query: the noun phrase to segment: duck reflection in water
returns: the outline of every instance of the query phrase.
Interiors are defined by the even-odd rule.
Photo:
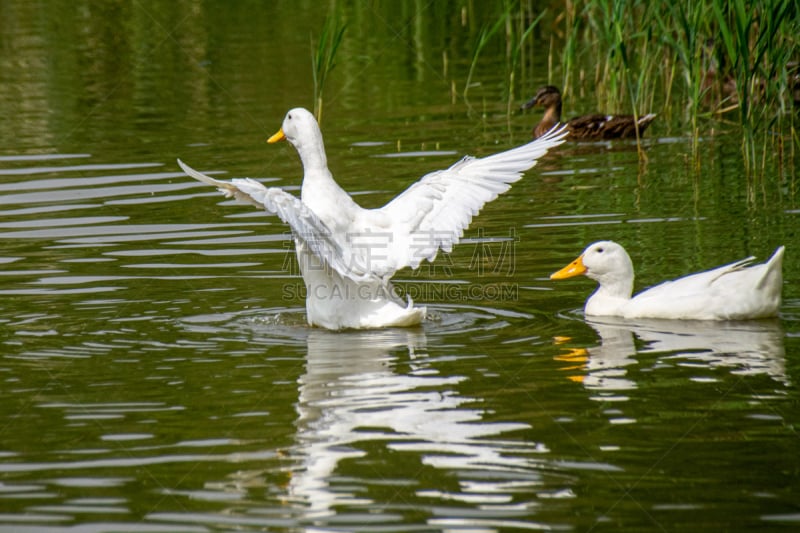
[[[637,388],[636,381],[628,371],[630,366],[637,363],[636,355],[658,354],[654,366],[688,364],[709,369],[728,368],[732,373],[740,375],[766,375],[785,386],[790,384],[785,368],[784,333],[778,320],[745,321],[735,322],[684,321],[649,319],[630,320],[608,317],[586,321],[600,336],[600,344],[589,348],[570,348],[555,359],[568,363],[569,379],[580,382],[588,389],[609,393]],[[557,343],[566,345],[568,338],[562,337]]]
[[[340,333],[312,330],[308,333],[308,353],[305,372],[299,380],[295,445],[289,452],[294,464],[288,483],[291,502],[303,506],[307,517],[324,522],[324,517],[334,515],[345,506],[369,506],[369,476],[375,467],[369,456],[376,447],[409,454],[408,464],[440,469],[459,479],[463,494],[454,493],[442,494],[438,484],[427,487],[418,478],[417,466],[404,473],[374,472],[376,483],[393,476],[393,484],[402,487],[405,480],[395,478],[407,476],[415,495],[432,498],[462,498],[475,502],[484,498],[488,502],[511,490],[528,490],[539,482],[536,463],[530,456],[547,450],[542,444],[497,439],[503,433],[529,428],[528,424],[512,422],[487,422],[484,410],[470,407],[481,399],[461,395],[457,388],[467,377],[440,374],[428,358],[424,330],[387,329],[381,331]],[[358,476],[346,476],[360,462],[373,468],[357,468]],[[520,485],[510,489],[509,480],[516,476]],[[480,471],[480,483],[466,479]]]

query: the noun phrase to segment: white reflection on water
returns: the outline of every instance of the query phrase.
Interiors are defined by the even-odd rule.
[[[567,370],[578,370],[578,373],[570,376],[571,380],[580,382],[589,390],[619,391],[635,389],[637,384],[626,376],[627,372],[626,367],[636,363],[635,355],[636,351],[632,331],[623,327],[611,326],[599,323],[590,323],[600,336],[600,344],[589,348],[572,348],[555,359],[570,364]]]
[[[571,362],[580,372],[570,378],[581,382],[588,390],[615,391],[635,389],[637,384],[628,374],[627,368],[637,363],[636,355],[663,354],[658,357],[658,364],[692,366],[709,369],[728,368],[733,375],[766,375],[785,386],[790,386],[785,363],[784,335],[780,322],[771,320],[736,322],[660,320],[652,319],[626,320],[607,317],[586,322],[600,335],[600,344],[592,347],[572,349],[558,359]],[[637,342],[645,345],[637,348]]]
[[[493,423],[484,421],[485,411],[468,407],[478,399],[461,395],[455,388],[466,377],[455,375],[442,375],[429,363],[426,348],[426,336],[423,330],[392,330],[373,332],[335,333],[313,330],[308,335],[308,354],[305,373],[300,378],[296,443],[293,451],[301,465],[292,475],[289,487],[290,498],[305,507],[309,519],[334,514],[340,505],[370,505],[371,499],[349,487],[333,486],[342,461],[363,458],[370,442],[385,441],[390,449],[421,454],[421,463],[443,469],[518,472],[493,479],[489,475],[477,485],[465,479],[461,484],[462,494],[430,492],[430,487],[419,487],[418,496],[497,504],[498,497],[505,502],[513,498],[507,493],[541,483],[527,454],[546,451],[544,446],[488,438],[507,432],[530,427],[521,423]],[[415,471],[404,472],[407,480],[393,480],[392,484],[415,483]],[[409,369],[403,373],[396,371],[397,356],[404,354],[402,362]]]

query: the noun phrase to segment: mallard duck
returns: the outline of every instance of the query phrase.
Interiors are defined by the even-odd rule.
[[[252,179],[235,179],[230,182],[220,181],[196,171],[178,160],[179,165],[189,176],[218,188],[225,194],[252,203],[273,213],[290,226],[293,232],[299,265],[307,290],[306,307],[308,324],[330,329],[408,326],[420,324],[427,310],[397,296],[390,280],[396,271],[405,267],[417,268],[423,260],[433,261],[440,249],[449,252],[483,205],[509,189],[547,150],[561,144],[566,133],[564,129],[555,130],[533,142],[483,158],[465,157],[447,169],[428,174],[378,210],[361,208],[334,180],[328,166],[321,131],[313,115],[303,107],[288,111],[279,131],[269,139],[270,144],[286,139],[298,151],[304,170],[300,199],[279,188],[268,188]]]
[[[633,265],[629,256],[622,246],[612,241],[600,241],[588,246],[576,260],[550,276],[554,281],[583,274],[599,282],[599,287],[586,302],[584,310],[586,315],[607,316],[619,316],[627,318],[649,318],[715,320],[743,320],[777,316],[781,303],[783,246],[779,247],[767,263],[751,265],[752,257],[710,270],[663,283],[631,297],[634,277]]]
[[[636,121],[633,115],[613,115],[591,114],[570,119],[566,124],[569,134],[569,139],[578,140],[596,140],[605,139],[636,138]],[[561,122],[562,99],[559,89],[553,86],[544,86],[539,89],[533,98],[521,106],[522,110],[537,106],[545,107],[544,115],[532,132],[533,138],[538,138]],[[655,114],[647,114],[638,118],[639,135],[641,136],[656,116]]]

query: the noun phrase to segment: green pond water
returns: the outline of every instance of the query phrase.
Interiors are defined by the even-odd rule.
[[[275,217],[229,200],[180,173],[175,158],[222,178],[250,176],[299,194],[301,164],[290,145],[266,145],[290,107],[314,105],[309,49],[326,15],[319,2],[11,2],[0,5],[0,531],[603,531],[792,530],[800,525],[800,234],[800,210],[793,168],[768,168],[764,180],[746,178],[741,161],[739,132],[728,123],[710,124],[700,142],[700,170],[691,163],[691,140],[683,123],[657,120],[644,137],[645,163],[630,142],[566,144],[549,154],[506,194],[484,208],[455,250],[416,272],[400,271],[397,286],[428,307],[430,318],[419,328],[334,333],[306,326],[302,288],[288,228]],[[378,207],[426,173],[448,166],[465,154],[486,155],[526,142],[539,113],[506,113],[502,45],[490,46],[474,75],[468,103],[461,97],[475,35],[493,10],[474,6],[464,21],[461,2],[341,5],[349,25],[326,89],[322,128],[334,177],[364,205]],[[784,243],[784,300],[779,319],[746,323],[585,320],[581,308],[594,285],[587,279],[553,282],[547,277],[600,238],[624,243],[637,267],[636,289],[751,255],[764,259]],[[515,106],[546,80],[549,35],[542,29],[529,57]],[[564,104],[567,115],[592,111],[595,100],[585,93]]]

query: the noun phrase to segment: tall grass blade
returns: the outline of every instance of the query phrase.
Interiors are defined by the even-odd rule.
[[[487,44],[500,28],[504,26],[510,14],[510,5],[505,9],[494,23],[490,25],[484,25],[481,29],[474,43],[471,57],[471,61],[463,92],[463,98],[468,104],[468,92],[472,82],[473,75],[481,53]]]
[[[323,97],[323,90],[328,76],[336,65],[335,58],[346,29],[346,25],[339,22],[338,18],[335,14],[326,17],[316,48],[312,43],[312,68],[314,87],[314,113],[318,122],[322,123]]]

